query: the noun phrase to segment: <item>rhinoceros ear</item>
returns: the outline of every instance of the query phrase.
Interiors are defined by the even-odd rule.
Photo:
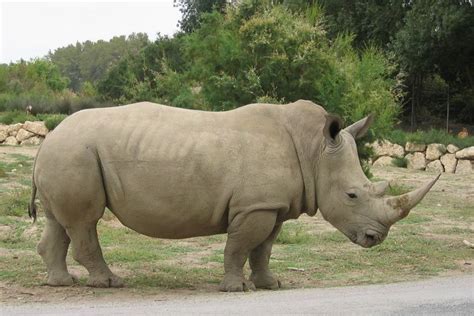
[[[326,115],[326,120],[325,125],[323,129],[323,134],[326,139],[327,140],[332,143],[336,141],[338,135],[342,128],[342,120],[337,116],[329,114]]]
[[[364,118],[345,128],[344,130],[349,133],[356,139],[360,138],[364,136],[368,130],[373,120],[373,116],[371,113],[370,115]]]

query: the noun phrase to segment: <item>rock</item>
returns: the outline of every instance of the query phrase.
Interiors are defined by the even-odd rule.
[[[17,139],[13,136],[8,136],[5,140],[3,144],[6,145],[17,145],[18,143]]]
[[[459,151],[459,147],[456,146],[452,144],[449,144],[447,147],[448,154],[449,153],[457,153],[455,152]]]
[[[49,132],[45,125],[46,124],[42,121],[36,121],[34,122],[26,121],[23,126],[23,129],[25,129],[35,134],[42,136],[47,136],[45,135]]]
[[[392,163],[393,158],[389,156],[381,156],[383,157],[379,157],[373,164],[374,167],[390,166],[394,165]]]
[[[383,142],[375,142],[370,145],[373,149],[374,153],[376,157],[385,156],[397,157],[402,158],[404,155],[404,148],[401,146],[397,144],[393,144],[386,140],[381,141]]]
[[[419,144],[408,142],[407,142],[405,146],[405,151],[410,152],[424,152],[426,149],[426,144]]]
[[[456,157],[455,159],[455,154],[451,153],[441,156],[440,160],[444,167],[446,173],[454,173],[456,169],[457,161]]]
[[[458,160],[455,173],[458,174],[469,174],[473,172],[471,161],[467,160]]]
[[[431,172],[435,172],[437,173],[444,172],[444,169],[442,164],[440,160],[434,160],[426,165],[426,171]]]
[[[16,136],[18,131],[23,127],[23,125],[22,123],[19,123],[15,124],[9,125],[7,131],[9,136]]]
[[[6,130],[6,129],[4,130],[0,130],[0,143],[4,141],[8,136],[8,134]]]
[[[462,149],[456,152],[456,158],[459,159],[465,159],[474,160],[474,146],[473,146]]]
[[[4,141],[9,135],[8,134],[8,125],[0,124],[0,143]]]
[[[5,225],[0,225],[0,240],[5,240],[9,238],[10,234],[12,231],[12,227]]]
[[[426,161],[424,153],[419,152],[415,152],[407,155],[405,157],[407,160],[407,168],[409,169],[420,170],[424,170],[426,167]]]
[[[45,137],[38,136],[34,136],[25,140],[20,143],[22,145],[37,145],[41,144],[44,138]]]
[[[20,142],[21,142],[35,135],[35,134],[24,129],[20,129],[17,134],[16,137],[16,139]]]
[[[426,159],[430,161],[431,161],[439,159],[442,155],[446,153],[446,148],[443,144],[439,144],[433,143],[435,144],[430,144],[427,146],[426,153]]]

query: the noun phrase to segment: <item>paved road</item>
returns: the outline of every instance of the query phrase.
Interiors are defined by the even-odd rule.
[[[322,289],[283,290],[274,292],[262,291],[248,293],[218,293],[206,295],[190,296],[163,301],[148,300],[92,302],[49,304],[40,304],[15,306],[11,305],[3,306],[0,310],[0,315],[138,315],[215,314],[224,315],[228,314],[257,315],[298,314],[381,315],[474,315],[474,275],[452,278],[441,278],[424,281],[400,283],[385,285],[360,286]]]

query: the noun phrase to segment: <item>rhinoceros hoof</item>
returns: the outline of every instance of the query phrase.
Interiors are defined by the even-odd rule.
[[[256,288],[265,289],[276,290],[280,288],[281,288],[281,282],[275,278],[270,274],[266,274],[262,273],[260,274],[256,274],[252,273],[250,277],[250,280],[254,283]]]
[[[76,276],[66,273],[65,274],[61,274],[59,275],[53,274],[49,275],[46,284],[50,286],[70,286],[78,282],[78,280]]]
[[[119,277],[115,275],[107,275],[109,276],[90,277],[87,283],[87,286],[93,287],[108,288],[113,287],[117,288],[125,286],[124,285],[123,280]]]
[[[248,291],[250,290],[255,292],[256,288],[252,281],[246,280],[245,278],[241,277],[224,277],[224,279],[220,285],[219,290],[225,292],[237,292]]]

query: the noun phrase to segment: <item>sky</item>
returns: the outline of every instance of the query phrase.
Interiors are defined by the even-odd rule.
[[[0,0],[0,63],[16,62],[20,59],[28,60],[34,58],[45,56],[50,50],[88,40],[94,41],[101,40],[109,40],[114,36],[127,35],[140,32],[147,33],[150,39],[155,39],[157,33],[172,35],[178,30],[177,23],[181,16],[178,8],[173,7],[173,0],[109,1],[104,0],[98,1],[54,1],[22,1]]]

